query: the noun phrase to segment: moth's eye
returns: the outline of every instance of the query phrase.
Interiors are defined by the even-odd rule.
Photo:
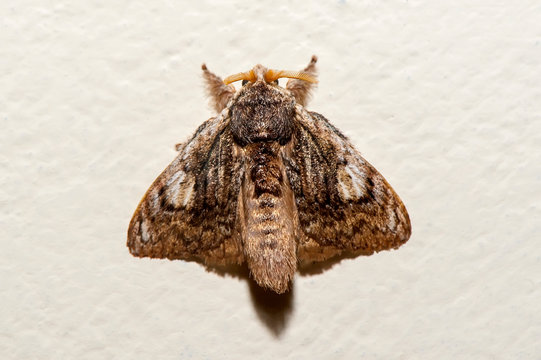
[[[278,79],[277,79],[273,81],[273,84],[278,85],[279,85],[279,83]]]
[[[242,86],[246,85],[248,82],[248,80],[242,80]]]

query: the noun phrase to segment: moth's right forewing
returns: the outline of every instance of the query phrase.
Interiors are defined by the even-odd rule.
[[[333,126],[320,114],[308,112],[299,106],[297,110],[294,143],[284,149],[284,162],[289,181],[294,192],[299,219],[299,224],[302,235],[299,240],[298,256],[301,262],[324,260],[345,251],[354,254],[369,254],[374,252],[398,247],[407,241],[411,233],[411,226],[408,214],[401,200],[381,174],[362,157],[345,136]]]
[[[237,199],[243,174],[242,157],[235,148],[229,126],[228,114],[222,114],[203,123],[190,140],[178,147],[179,153],[177,157],[154,182],[145,195],[132,218],[128,231],[128,247],[134,256],[176,259],[200,260],[210,265],[217,265],[243,262],[243,255],[236,222]]]

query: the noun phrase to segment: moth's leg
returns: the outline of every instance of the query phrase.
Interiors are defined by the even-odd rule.
[[[207,86],[208,93],[211,98],[211,104],[218,113],[219,113],[224,109],[235,93],[235,89],[233,85],[226,85],[221,78],[216,75],[208,70],[205,64],[202,64],[203,76]]]
[[[315,88],[315,84],[310,82],[297,79],[291,79],[287,82],[286,87],[292,94],[297,102],[298,103],[304,106],[306,105],[308,101],[310,96],[310,92]],[[317,74],[316,68],[317,56],[313,55],[310,62],[306,68],[303,71],[315,77]]]

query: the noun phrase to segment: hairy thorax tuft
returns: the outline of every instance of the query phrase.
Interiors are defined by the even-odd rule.
[[[250,86],[247,86],[243,93],[239,96],[231,107],[231,129],[235,142],[242,146],[245,146],[250,143],[261,142],[276,141],[283,145],[290,141],[293,129],[295,102],[293,98],[273,89],[271,85],[261,82],[257,82]]]

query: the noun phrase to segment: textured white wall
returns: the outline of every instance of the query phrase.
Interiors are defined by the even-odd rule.
[[[342,1],[310,3],[303,1],[146,1],[3,1],[0,5],[0,217],[1,262],[0,353],[1,359],[332,359],[444,359],[465,358],[532,359],[541,357],[541,67],[541,7],[539,1]],[[230,276],[208,273],[198,264],[132,258],[125,247],[126,228],[136,205],[151,182],[175,156],[174,143],[186,140],[200,123],[212,115],[203,91],[200,63],[223,76],[248,69],[258,62],[276,68],[301,69],[313,54],[319,55],[320,85],[309,108],[321,112],[348,135],[365,156],[387,178],[405,202],[413,222],[413,237],[399,250],[345,261],[320,274],[297,276],[292,297],[267,299],[242,275]]]

